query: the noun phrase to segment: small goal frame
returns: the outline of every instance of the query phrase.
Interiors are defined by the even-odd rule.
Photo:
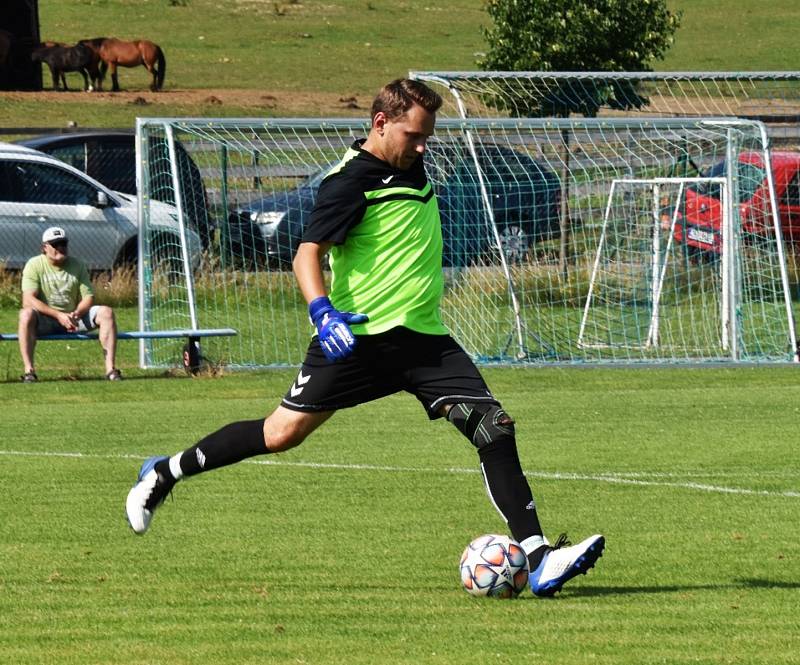
[[[662,258],[670,252],[687,185],[694,184],[719,185],[722,203],[720,273],[721,299],[719,326],[720,346],[735,361],[740,360],[738,315],[742,291],[742,281],[737,258],[740,247],[740,229],[731,194],[734,177],[730,173],[731,169],[726,169],[727,175],[723,177],[683,177],[619,178],[612,181],[604,210],[603,223],[591,275],[577,342],[580,348],[606,348],[612,345],[587,341],[585,334],[597,285],[601,262],[611,220],[612,206],[617,189],[624,185],[649,186],[651,190],[652,241],[650,259],[650,296],[651,312],[647,335],[643,344],[625,347],[643,349],[658,348],[660,341],[660,305],[667,264]],[[797,349],[797,342],[788,283],[788,276],[780,232],[780,222],[775,203],[774,185],[768,168],[771,205],[771,217],[780,265],[784,299],[792,348]],[[661,191],[664,186],[677,186],[677,194],[669,206],[672,210],[667,236],[667,246],[662,249]],[[796,350],[793,361],[800,362],[800,355]]]

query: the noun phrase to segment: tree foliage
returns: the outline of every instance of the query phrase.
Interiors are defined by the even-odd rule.
[[[487,11],[494,24],[483,32],[490,48],[479,66],[486,70],[517,71],[577,71],[592,72],[651,71],[653,61],[662,59],[674,40],[674,35],[680,24],[681,14],[668,11],[666,0],[487,0]],[[569,91],[544,93],[535,92],[525,107],[516,109],[516,115],[569,115],[572,111],[594,116],[602,104],[621,109],[637,108],[648,102],[631,83],[617,82],[585,87],[585,91],[579,94]]]

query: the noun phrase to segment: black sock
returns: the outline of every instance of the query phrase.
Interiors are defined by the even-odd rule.
[[[506,521],[513,537],[520,543],[533,536],[541,536],[542,532],[534,500],[529,485],[521,467],[514,437],[509,437],[496,440],[478,450],[482,469],[488,492],[493,502]]]
[[[529,569],[532,573],[538,567],[547,551],[551,549],[547,546],[542,546],[531,552],[528,556]]]
[[[203,472],[233,464],[254,456],[268,453],[264,440],[263,429],[264,419],[241,421],[229,424],[204,438],[195,445],[183,452],[180,458],[180,467],[184,476],[192,476]],[[169,471],[169,460],[165,460],[156,465],[156,471],[172,475]]]

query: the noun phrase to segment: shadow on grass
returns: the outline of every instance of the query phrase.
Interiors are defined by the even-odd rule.
[[[102,373],[97,375],[86,375],[76,376],[72,375],[40,377],[38,381],[30,385],[67,383],[108,382],[106,378]],[[210,374],[202,374],[195,378],[182,370],[177,370],[173,373],[168,373],[147,375],[123,374],[123,381],[126,383],[164,379],[181,379],[204,378]],[[7,384],[23,384],[19,377],[10,377],[0,381],[0,385]]]
[[[556,597],[600,596],[646,594],[675,593],[689,593],[695,591],[711,591],[758,589],[785,589],[789,590],[800,589],[800,582],[790,582],[761,579],[748,578],[733,580],[727,583],[707,584],[701,584],[634,586],[596,586],[586,585],[566,590]]]
[[[770,589],[800,589],[800,582],[790,582],[769,580],[748,578],[746,579],[738,580],[744,587]]]

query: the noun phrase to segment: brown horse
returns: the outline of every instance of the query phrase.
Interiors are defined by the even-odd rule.
[[[157,44],[147,40],[124,41],[114,38],[93,38],[79,41],[96,52],[102,62],[100,69],[102,79],[109,68],[111,70],[112,84],[112,91],[119,91],[117,72],[117,66],[132,67],[143,65],[152,75],[151,91],[156,91],[162,88],[165,75],[166,63],[163,51]]]

